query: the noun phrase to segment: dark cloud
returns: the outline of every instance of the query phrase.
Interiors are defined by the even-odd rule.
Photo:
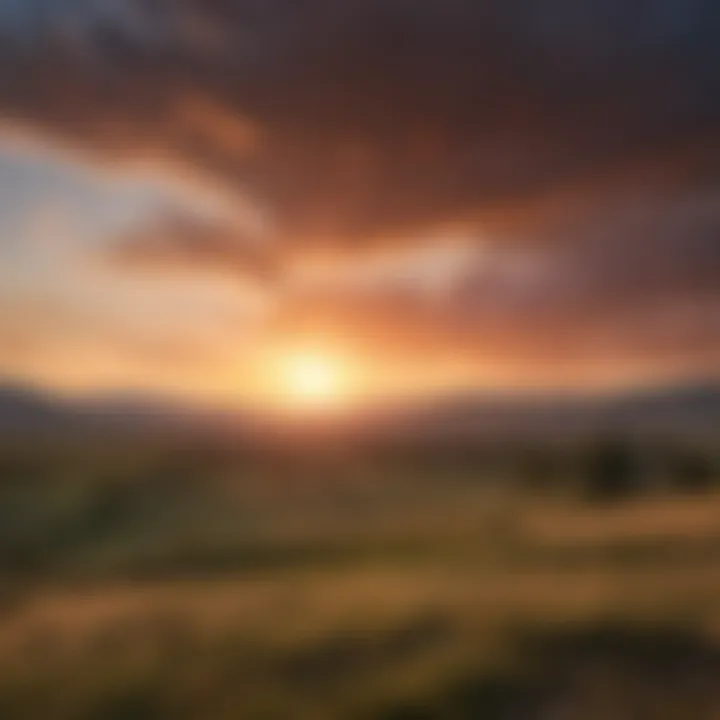
[[[272,282],[278,278],[279,270],[276,259],[266,248],[258,245],[252,237],[245,236],[241,229],[231,227],[226,221],[200,218],[191,214],[168,211],[141,230],[118,238],[106,256],[114,265],[134,270],[167,271],[177,270],[194,273],[209,272],[251,281]]]
[[[720,306],[720,22],[716,0],[198,0],[168,2],[93,0],[7,0],[0,4],[0,113],[102,155],[170,159],[210,177],[232,192],[262,204],[273,220],[273,250],[260,260],[240,232],[225,227],[172,219],[132,240],[120,254],[129,262],[184,265],[241,272],[276,266],[287,250],[322,244],[338,249],[406,241],[446,227],[537,254],[545,271],[521,282],[478,271],[441,310],[377,291],[372,298],[328,298],[322,289],[292,306],[276,325],[285,329],[323,323],[374,336],[425,338],[459,347],[504,347],[531,354],[543,339],[555,353],[635,348],[640,352],[711,352],[720,342],[713,321]]]
[[[585,214],[568,228],[553,227],[552,240],[519,242],[507,248],[490,248],[445,295],[422,294],[421,289],[390,284],[377,289],[370,297],[351,295],[334,289],[312,292],[282,310],[272,330],[279,336],[328,336],[362,348],[363,354],[390,352],[406,363],[418,357],[471,358],[480,363],[497,363],[561,381],[569,372],[591,367],[600,372],[616,363],[642,362],[649,372],[662,370],[716,372],[720,358],[720,205],[717,195],[694,195],[616,198]]]
[[[176,156],[268,201],[285,235],[362,239],[446,221],[474,221],[499,204],[514,205],[570,183],[604,178],[655,181],[659,173],[707,179],[717,172],[720,110],[720,19],[710,0],[541,0],[485,0],[346,0],[340,3],[323,0],[185,0],[169,3],[28,0],[8,26],[12,42],[5,41],[0,101],[8,114],[26,117],[104,149],[130,153],[149,152]]]

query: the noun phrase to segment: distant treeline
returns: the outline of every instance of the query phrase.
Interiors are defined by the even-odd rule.
[[[168,483],[175,487],[198,480],[207,486],[215,478],[233,478],[239,483],[311,481],[340,484],[366,476],[381,477],[388,483],[502,483],[529,493],[567,493],[593,500],[610,500],[657,492],[699,492],[720,486],[720,441],[677,439],[648,440],[617,436],[602,436],[565,442],[485,441],[457,438],[426,438],[422,440],[392,437],[355,440],[328,437],[277,435],[251,439],[229,435],[187,438],[181,435],[151,435],[143,439],[102,438],[20,443],[0,444],[0,483],[11,479],[86,475],[101,479],[109,477]]]

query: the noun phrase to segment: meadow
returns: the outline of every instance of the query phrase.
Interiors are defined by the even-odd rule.
[[[720,717],[720,457],[713,443],[632,443],[609,439],[562,445],[385,443],[374,447],[276,439],[252,447],[230,438],[96,438],[13,440],[0,448],[0,719],[9,720],[381,719],[697,720]]]

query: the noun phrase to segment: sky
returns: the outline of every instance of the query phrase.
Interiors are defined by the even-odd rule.
[[[508,387],[589,389],[717,377],[720,364],[720,14],[712,0],[0,0],[0,378],[76,393],[136,389],[241,402],[269,390],[286,357],[321,356],[347,376],[347,390],[359,395]]]

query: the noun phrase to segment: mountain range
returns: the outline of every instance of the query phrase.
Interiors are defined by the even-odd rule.
[[[713,436],[720,433],[720,383],[709,382],[670,386],[601,395],[565,396],[509,393],[467,394],[377,407],[353,414],[316,419],[316,424],[329,430],[336,428],[363,433],[394,433],[404,437],[558,438],[592,434],[673,435]],[[200,409],[175,400],[135,394],[76,398],[61,397],[35,389],[14,385],[0,385],[0,435],[44,433],[111,432],[202,432],[219,430],[250,434],[299,421],[241,409],[227,410]]]

